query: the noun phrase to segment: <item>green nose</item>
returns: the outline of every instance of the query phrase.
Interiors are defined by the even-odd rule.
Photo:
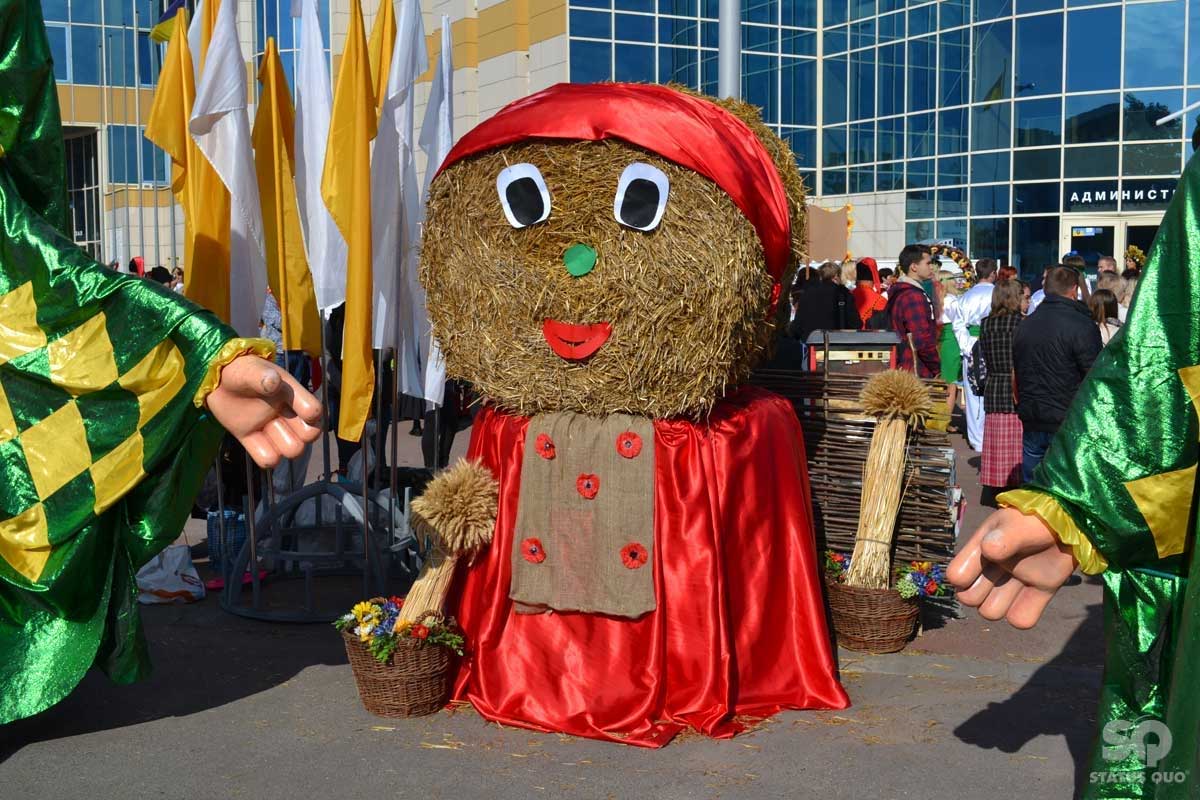
[[[581,277],[591,272],[595,266],[597,255],[595,249],[588,245],[579,243],[571,246],[564,252],[563,259],[564,264],[569,274],[575,277]]]

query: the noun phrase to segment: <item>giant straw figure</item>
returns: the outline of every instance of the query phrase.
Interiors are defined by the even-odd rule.
[[[1026,629],[1036,624],[1054,595],[1076,568],[1103,577],[1107,653],[1098,720],[1101,731],[1085,783],[1088,798],[1196,797],[1200,787],[1198,763],[1200,692],[1194,680],[1200,659],[1200,581],[1187,579],[1197,571],[1195,487],[1200,438],[1197,410],[1200,405],[1200,161],[1192,157],[1167,210],[1139,284],[1126,325],[1098,357],[1031,484],[998,498],[1007,507],[989,517],[952,563],[948,574],[962,602],[979,607],[982,616]],[[1158,735],[1163,722],[1170,732],[1170,743]]]
[[[70,240],[62,133],[51,59],[38,1],[0,0],[0,724],[37,713],[66,697],[93,664],[121,683],[136,680],[150,667],[136,603],[135,570],[177,537],[226,426],[264,467],[296,455],[319,434],[320,404],[288,375],[260,356],[271,355],[269,342],[241,339],[212,315],[153,282],[103,268]]]
[[[848,702],[836,678],[821,599],[801,430],[786,400],[742,385],[773,337],[780,287],[793,271],[803,233],[803,189],[791,152],[747,104],[717,101],[663,86],[562,84],[515,102],[462,137],[433,180],[421,255],[431,319],[451,376],[471,382],[487,399],[474,427],[467,461],[440,478],[414,507],[432,529],[492,544],[460,567],[450,606],[463,622],[471,651],[458,675],[453,694],[499,722],[657,747],[688,726],[713,736],[732,736],[750,718],[789,708],[841,708]]]

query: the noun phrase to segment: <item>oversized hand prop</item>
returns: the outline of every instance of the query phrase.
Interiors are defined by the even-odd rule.
[[[305,445],[319,438],[322,407],[318,400],[285,371],[274,364],[256,356],[246,355],[236,359],[223,369],[219,386],[208,396],[207,404],[214,417],[237,438],[260,467],[269,468],[276,466],[282,458],[294,458],[302,453]]]
[[[1016,628],[1028,629],[1034,626],[1057,591],[1074,571],[1077,562],[1069,549],[1060,544],[1051,531],[1036,516],[1028,516],[1014,509],[1003,509],[989,516],[950,564],[947,576],[957,589],[959,601],[966,605],[978,607],[980,615],[989,620],[1005,619]]]

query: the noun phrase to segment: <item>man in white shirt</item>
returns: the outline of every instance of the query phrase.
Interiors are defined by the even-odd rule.
[[[966,373],[966,361],[980,333],[980,325],[983,319],[990,315],[992,295],[997,272],[997,263],[992,259],[983,258],[977,261],[975,267],[977,284],[959,298],[956,317],[953,322],[953,329],[964,360],[964,377]],[[964,384],[968,443],[974,451],[981,452],[983,447],[984,411],[984,399],[972,392],[969,379]]]

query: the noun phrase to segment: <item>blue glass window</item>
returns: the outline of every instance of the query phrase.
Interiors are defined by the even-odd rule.
[[[133,184],[138,183],[139,147],[140,134],[136,126],[110,125],[107,130],[109,147],[109,180],[114,183]]]
[[[614,0],[615,9],[619,11],[626,11],[645,12],[649,13],[654,11],[654,0]]]
[[[937,238],[939,241],[944,240],[949,240],[959,247],[965,247],[967,234],[967,219],[939,219],[937,222]],[[939,208],[941,202],[939,196]],[[965,210],[961,212],[965,214]]]
[[[836,127],[823,130],[823,152],[822,159],[824,167],[839,167],[847,164],[847,129],[843,127]]]
[[[1185,9],[1183,0],[1173,0],[1169,2],[1139,3],[1125,5],[1125,87],[1165,86],[1181,85],[1184,79],[1180,69],[1184,63],[1184,24]]]
[[[1060,158],[1061,154],[1058,148],[1051,149],[1023,150],[1014,152],[1013,157],[1013,181],[1058,179],[1060,175]]]
[[[1012,61],[1011,42],[1012,25],[1009,21],[975,28],[974,45],[974,75],[973,96],[974,102],[993,102],[1010,97]]]
[[[134,55],[133,32],[127,29],[105,27],[104,31],[106,52],[106,78],[109,84],[121,86],[133,86],[136,82]]]
[[[696,0],[658,0],[658,10],[660,14],[682,16],[696,17],[698,13]]]
[[[915,242],[932,241],[934,238],[934,225],[933,221],[919,221],[915,222],[908,222],[905,227],[906,237],[906,242]]]
[[[904,14],[890,14],[879,18],[878,39],[881,44],[904,38],[905,34],[905,20],[906,18]]]
[[[1058,213],[1060,205],[1060,184],[1054,183],[1018,184],[1013,185],[1013,214]]]
[[[821,0],[824,4],[823,25],[830,26],[841,24],[848,21],[848,4],[847,0]]]
[[[770,24],[778,24],[779,7],[778,0],[742,0],[742,21]]]
[[[878,159],[884,161],[905,158],[904,137],[904,118],[878,120],[877,144],[878,148]]]
[[[1004,261],[1008,259],[1009,221],[1006,217],[1001,219],[972,219],[969,224],[970,234],[970,251],[973,257],[978,258],[988,257]]]
[[[701,46],[708,48],[719,48],[719,24],[715,22],[706,22],[701,22]]]
[[[1122,174],[1126,176],[1177,175],[1181,169],[1181,143],[1132,144],[1124,146],[1124,154]]]
[[[877,191],[894,191],[903,189],[904,185],[904,163],[896,162],[885,164],[880,164],[876,166],[877,178]]]
[[[876,0],[851,0],[851,20],[857,20],[876,15]]]
[[[1062,64],[1063,18],[1062,13],[1018,19],[1016,33],[1016,97],[1027,97],[1036,95],[1061,93],[1062,84]]]
[[[49,41],[55,80],[64,83],[69,81],[68,69],[67,30],[66,26],[58,26],[47,24],[46,31]]]
[[[972,150],[985,150],[1007,148],[1011,146],[1011,103],[997,103],[972,109],[972,117],[971,146]]]
[[[1200,2],[1189,2],[1188,28],[1189,34],[1188,59],[1188,84],[1200,84]]]
[[[659,18],[659,43],[682,46],[695,46],[697,42],[697,24],[696,20],[684,19]],[[622,35],[622,18],[626,17],[630,20],[644,20],[644,23],[638,23],[638,28],[631,29],[639,35],[637,41],[653,42],[653,17],[637,17],[626,15],[617,15],[617,26],[618,38],[628,38]]]
[[[747,102],[760,108],[764,122],[771,124],[778,124],[779,118],[778,91],[779,82],[778,59],[774,57],[755,55],[742,55],[742,83],[743,97]]]
[[[1106,181],[1069,182],[1064,184],[1062,192],[1064,211],[1068,212],[1097,211],[1117,211],[1117,200],[1115,196],[1118,189],[1117,180]],[[1102,191],[1104,199],[1100,199]]]
[[[848,29],[845,27],[824,31],[824,50],[826,55],[844,52],[848,49]]]
[[[659,83],[665,83],[674,82],[694,88],[699,88],[697,50],[669,47],[659,47],[658,58]]]
[[[718,54],[714,51],[701,51],[701,91],[705,94],[716,96],[718,89]]]
[[[936,46],[933,38],[910,40],[908,54],[908,112],[921,111],[934,108],[937,104],[936,79]]]
[[[815,28],[817,23],[816,16],[817,3],[812,0],[781,0],[781,24],[787,26]]]
[[[606,39],[612,38],[612,15],[608,13],[571,9],[570,14],[570,36],[575,37],[584,37]]]
[[[612,6],[612,0],[571,0],[571,7],[583,7],[600,9],[611,10]],[[322,15],[322,22],[324,23],[325,15]],[[260,16],[259,20],[262,24],[262,19]],[[328,38],[324,40],[328,43]],[[324,32],[324,25],[323,26],[323,34]]]
[[[908,144],[907,157],[911,159],[916,158],[923,158],[935,155],[935,116],[931,113],[925,114],[913,115],[908,118]]]
[[[1060,99],[1056,97],[1015,103],[1015,118],[1014,123],[1016,147],[1031,147],[1060,144],[1062,139],[1062,104]]]
[[[570,78],[573,83],[589,83],[612,80],[612,45],[605,42],[593,42],[571,39],[569,44]]]
[[[908,11],[908,24],[909,36],[914,37],[929,34],[934,30],[935,24],[936,5],[925,5]]]
[[[785,129],[783,135],[792,151],[798,165],[802,168],[811,168],[816,166],[816,129]]]
[[[872,167],[866,167],[864,168],[852,168],[849,172],[850,182],[849,191],[855,193],[874,192],[874,171]]]
[[[41,4],[44,20],[48,22],[53,22],[55,21],[64,22],[68,21],[68,5],[67,0],[42,0]]]
[[[1009,158],[1009,152],[995,152],[971,155],[971,183],[1006,182],[1010,181]]]
[[[1156,125],[1157,120],[1182,107],[1183,97],[1181,90],[1169,90],[1149,91],[1127,91],[1124,95],[1124,138],[1131,140],[1162,139],[1181,139],[1183,130],[1183,120],[1179,118],[1161,126]]]
[[[741,28],[742,36],[742,49],[756,52],[773,53],[778,52],[779,41],[778,28],[759,25],[743,24]]]
[[[852,53],[850,57],[850,111],[853,119],[866,119],[875,116],[875,50],[866,50]]]
[[[1118,159],[1118,146],[1110,146],[1076,147],[1066,147],[1064,162],[1064,178],[1078,178],[1116,176],[1119,174]]]
[[[851,49],[874,46],[876,42],[875,33],[875,20],[872,19],[854,23],[850,27],[850,45]]]
[[[967,125],[968,113],[966,108],[959,108],[941,112],[939,116],[939,132],[938,153],[943,154],[965,152],[968,148],[968,129]]]
[[[912,218],[933,217],[935,213],[935,192],[931,190],[921,190],[906,192],[906,217]]]
[[[782,29],[782,36],[781,46],[783,55],[793,55],[816,56],[816,33],[812,31]]]
[[[852,164],[861,164],[873,162],[875,158],[875,142],[876,136],[874,123],[852,125],[850,129],[850,159]]]
[[[700,16],[706,18],[717,20],[719,13],[719,0],[701,0],[701,11]]]
[[[653,46],[616,44],[614,54],[614,79],[618,81],[639,82],[653,82],[655,75],[655,52]]]
[[[1122,190],[1130,193],[1129,198],[1122,198],[1123,210],[1151,210],[1164,209],[1177,186],[1177,178],[1168,179],[1123,181]]]
[[[1063,8],[1064,5],[1063,0],[1016,0],[1016,10],[1018,15],[1042,11],[1046,11]]]
[[[101,84],[101,51],[100,28],[91,26],[82,26],[72,25],[71,30],[71,77],[74,84],[97,85]]]
[[[840,58],[826,58],[823,62],[823,119],[825,124],[834,124],[847,121],[847,60],[844,56]]]
[[[1009,185],[972,186],[970,198],[970,214],[974,216],[984,216],[1005,215],[1009,213]]]
[[[780,74],[781,88],[781,124],[816,125],[816,61],[808,59],[796,59],[782,58]]]
[[[975,21],[980,21],[989,20],[1012,15],[1013,11],[1012,0],[976,0],[975,5]]]
[[[1120,111],[1120,94],[1110,94],[1075,96],[1068,96],[1066,100],[1065,115],[1065,142],[1069,144],[1114,141],[1118,140]]]
[[[151,41],[147,32],[139,32],[137,36],[137,66],[139,85],[146,87],[152,87],[156,84],[159,72],[158,52]],[[295,85],[290,79],[289,71],[289,85]],[[289,59],[292,54],[288,52]]]
[[[1117,55],[1121,46],[1121,7],[1107,7],[1098,9],[1069,12],[1067,22],[1067,92],[1076,92],[1119,88],[1120,83],[1120,60]],[[1100,53],[1109,57],[1097,57]]]
[[[1058,217],[1034,217],[1013,220],[1012,239],[1012,264],[1022,276],[1031,277],[1041,274],[1045,266],[1058,262],[1059,222]]]
[[[88,23],[100,23],[100,3],[95,0],[70,0],[71,10],[71,18],[72,22],[77,23],[83,22]]]
[[[827,169],[822,171],[822,190],[823,194],[845,194],[847,191],[847,177],[845,169]]]
[[[654,25],[654,17],[646,15],[623,14],[619,13],[615,15],[615,39],[654,45],[655,38]],[[663,18],[659,24],[662,35],[661,40],[666,43],[682,45],[696,45],[696,21],[690,20]]]
[[[905,112],[904,60],[904,48],[902,43],[879,48],[878,93],[878,112],[880,116],[889,116]]]
[[[945,30],[963,25],[968,21],[969,0],[941,0],[937,3],[940,14],[940,29]]]
[[[940,38],[940,93],[942,106],[962,105],[968,102],[969,72],[968,33],[967,28],[942,34]]]
[[[966,156],[950,156],[938,158],[938,184],[941,186],[954,185],[966,183],[967,160]]]

